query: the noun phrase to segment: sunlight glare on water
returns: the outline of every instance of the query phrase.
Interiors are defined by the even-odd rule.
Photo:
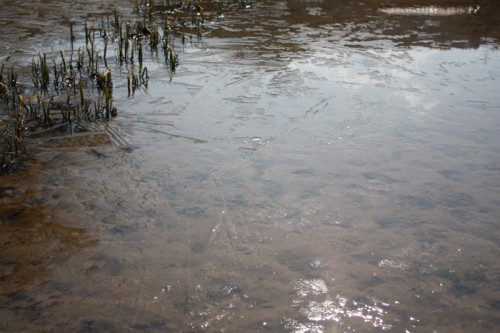
[[[348,321],[351,319],[358,319],[374,328],[380,328],[383,330],[389,330],[393,325],[384,323],[385,309],[391,305],[374,299],[352,300],[340,295],[332,297],[324,281],[320,279],[314,279],[312,280],[300,280],[296,282],[295,288],[298,296],[293,302],[293,306],[298,308],[301,313],[306,316],[308,322],[299,322],[291,318],[286,320],[287,324],[292,330],[292,332],[326,332],[323,325],[328,325],[328,322],[336,322],[346,332],[357,331],[353,328],[349,327]]]

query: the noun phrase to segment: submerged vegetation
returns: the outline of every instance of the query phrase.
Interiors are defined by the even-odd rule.
[[[178,50],[187,43],[192,45],[200,42],[205,30],[204,25],[207,13],[221,17],[224,10],[243,8],[248,6],[247,2],[240,0],[172,1],[136,0],[132,17],[125,19],[117,9],[103,16],[96,22],[84,22],[80,32],[74,23],[69,24],[69,38],[68,49],[55,54],[41,53],[33,56],[31,64],[17,64],[8,58],[0,65],[0,174],[13,171],[27,149],[22,138],[38,131],[45,131],[56,128],[64,135],[70,135],[82,128],[79,124],[83,122],[98,122],[107,121],[118,114],[118,110],[113,106],[114,80],[117,75],[121,79],[120,83],[126,82],[128,97],[133,97],[136,91],[141,88],[148,89],[149,72],[147,64],[163,67],[170,73],[170,80],[180,65]]]

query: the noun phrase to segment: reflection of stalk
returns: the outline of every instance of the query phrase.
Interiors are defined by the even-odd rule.
[[[75,74],[73,64],[73,53],[71,53],[70,58],[68,69],[69,69],[69,74],[71,78],[75,78]]]
[[[118,31],[120,36],[121,36],[121,26],[120,17],[118,13],[118,9],[116,8],[115,7],[114,16],[115,34],[116,35]]]
[[[89,67],[92,68],[94,63],[94,41],[92,40],[90,40],[90,50],[87,46],[87,52],[89,59]]]
[[[80,101],[82,107],[84,104],[84,98],[83,85],[81,81],[78,84],[80,95]]]
[[[146,6],[146,12],[148,16],[149,20],[149,22],[152,22],[153,20],[153,11],[155,6],[154,1],[155,0],[150,0],[149,2],[149,6]]]
[[[55,60],[53,61],[54,65],[53,64],[54,72],[54,88],[56,92],[58,92],[59,86],[59,73],[60,73],[57,68],[57,64],[56,64]]]
[[[60,53],[62,61],[63,74],[66,75],[66,65],[65,54],[63,50],[61,50]]]
[[[73,52],[74,48],[74,43],[75,37],[73,33],[73,23],[70,23],[70,35],[71,49]]]
[[[123,33],[122,29],[121,24],[117,23],[119,24],[118,29],[119,33],[118,36],[118,40],[119,58],[119,62],[121,66],[123,63],[123,44],[124,40],[123,37]]]
[[[131,75],[127,76],[127,83],[128,97],[132,96],[131,95],[131,80],[130,76]]]
[[[6,64],[2,64],[2,66],[0,68],[0,95],[3,97],[6,91],[6,86],[4,82],[3,74],[4,70],[4,65]]]
[[[132,40],[130,38],[128,41],[130,48],[130,61],[133,65],[134,61],[134,45]]]
[[[85,34],[85,44],[88,44],[88,40],[89,36],[88,31],[87,23],[85,20],[84,24]]]
[[[94,101],[94,118],[97,120],[99,118],[99,114],[102,107],[101,106],[101,99],[99,98],[98,97],[96,101]]]
[[[99,60],[98,53],[99,52],[96,52],[95,57],[95,72],[96,74],[99,73],[99,65],[98,58]]]
[[[144,68],[141,75],[141,80],[143,85],[147,88],[148,88],[148,81],[149,77],[148,76],[148,72],[147,67],[144,67]]]
[[[142,42],[139,40],[137,41],[138,45],[138,56],[139,66],[139,70],[143,69],[142,68],[143,61],[142,46]]]
[[[76,66],[79,72],[81,77],[81,70],[83,67],[83,60],[84,62],[82,51],[81,53],[81,48],[79,48],[77,54],[77,61]]]
[[[125,34],[125,38],[124,51],[124,57],[126,61],[128,58],[128,52],[130,40],[129,39],[129,26],[127,22],[125,25],[126,30]]]
[[[107,51],[108,43],[108,39],[106,36],[104,39],[104,52],[103,57],[106,68],[107,66]]]

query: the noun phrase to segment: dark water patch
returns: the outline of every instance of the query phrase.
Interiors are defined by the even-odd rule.
[[[363,186],[362,186],[358,183],[349,182],[342,186],[346,188],[346,189],[350,189],[353,190],[351,189],[359,190],[363,189]]]
[[[463,180],[462,173],[456,170],[442,170],[437,172],[445,178],[456,182],[462,182]]]
[[[475,294],[481,286],[489,281],[489,277],[490,273],[485,267],[479,266],[468,268],[456,268],[448,269],[443,269],[437,272],[437,275],[442,278],[451,281],[452,285],[451,287],[451,291],[456,297],[460,297]]]
[[[6,186],[0,186],[0,200],[1,200],[8,197],[18,196],[26,194],[26,188],[21,187],[21,188],[13,186],[8,185]]]
[[[474,212],[470,211],[472,210],[463,209],[457,208],[459,209],[451,209],[449,213],[460,221],[464,223],[465,223],[472,220],[474,217]]]
[[[226,200],[226,204],[230,207],[234,209],[240,208],[243,207],[248,207],[249,203],[249,201],[247,197],[245,195],[241,194],[237,194],[227,199]]]
[[[378,217],[374,218],[374,222],[381,228],[383,229],[390,228],[398,226],[401,226],[402,222],[399,218],[387,216],[385,217]]]
[[[311,176],[315,174],[315,170],[311,168],[302,168],[304,169],[299,169],[292,171],[293,174],[303,176]]]
[[[404,204],[406,204],[420,208],[429,209],[434,207],[434,202],[431,200],[423,196],[406,195],[399,198],[399,201]]]
[[[486,170],[493,171],[500,171],[500,162],[490,162],[483,165],[483,166]]]
[[[309,268],[307,264],[308,260],[307,260],[303,257],[297,254],[293,254],[284,253],[280,254],[279,254],[277,259],[279,263],[286,266],[292,271],[299,272]]]
[[[93,156],[95,158],[102,158],[109,157],[108,155],[96,149],[90,149],[87,151],[89,155]]]
[[[6,308],[13,312],[20,318],[24,318],[27,320],[34,320],[40,317],[42,313],[42,308],[40,304],[36,299],[29,295],[24,293],[10,293],[6,295],[6,299],[4,302]],[[1,296],[0,300],[2,300]]]
[[[443,144],[439,143],[434,145],[434,149],[441,152],[446,156],[450,157],[454,159],[467,158],[468,156],[468,152],[462,147],[454,145],[448,144]]]
[[[54,299],[55,299],[59,298],[62,294],[66,294],[71,292],[75,288],[76,284],[74,281],[65,281],[55,280],[56,279],[48,281],[44,286],[44,289],[49,291],[49,298]]]
[[[82,321],[80,325],[79,332],[83,333],[106,332],[108,333],[121,332],[120,328],[118,326],[111,322],[106,320],[97,320],[87,319]]]
[[[454,281],[451,289],[453,294],[457,297],[459,297],[471,295],[476,293],[477,292],[477,288],[461,281]]]
[[[384,260],[384,255],[380,253],[375,253],[371,252],[369,253],[361,253],[352,255],[352,258],[358,261],[370,264],[370,265],[375,267],[379,267],[379,263],[383,260]]]
[[[425,169],[435,169],[435,167],[431,161],[425,161],[421,159],[416,159],[408,161],[409,164],[413,166]]]
[[[124,235],[129,234],[135,232],[137,232],[139,228],[138,227],[137,225],[133,225],[129,224],[127,225],[124,224],[113,227],[110,231],[110,232],[114,234],[119,234]]]
[[[363,172],[362,175],[365,178],[369,180],[374,180],[379,181],[386,184],[392,184],[396,182],[395,180],[387,176],[382,173],[376,172]]]
[[[385,283],[387,281],[386,280],[378,275],[372,275],[371,277],[366,280],[360,282],[360,285],[361,289],[370,289],[378,286]]]
[[[105,255],[101,254],[96,256],[93,260],[95,264],[91,265],[87,270],[87,273],[94,273],[102,271],[103,269],[109,274],[115,276],[120,275],[123,271],[127,262],[123,259],[118,258],[110,255]]]
[[[483,214],[492,214],[497,211],[498,207],[496,205],[495,207],[489,206],[481,206],[477,208],[477,212]]]
[[[475,203],[474,197],[471,194],[464,192],[447,191],[449,192],[443,194],[438,198],[437,203],[443,206],[451,208],[455,208],[466,207],[474,205]]]
[[[492,309],[496,311],[500,311],[500,299],[492,299],[487,302],[487,303]]]
[[[6,262],[0,264],[0,281],[4,280],[3,279],[11,274],[12,274],[16,267],[16,263],[12,262]]]
[[[414,231],[413,233],[417,238],[420,241],[426,244],[432,245],[434,244],[438,244],[446,240],[448,231],[447,229],[443,229],[427,228],[428,229]]]
[[[7,297],[7,304],[8,304],[13,307],[24,307],[29,305],[33,303],[34,301],[33,297],[27,294],[21,293],[17,293],[11,292],[6,295]]]
[[[393,228],[398,227],[406,229],[404,230],[409,230],[409,228],[417,228],[430,222],[417,215],[407,214],[403,211],[397,211],[391,212],[387,215],[381,214],[374,217],[373,220],[380,228],[384,229],[389,228]]]
[[[179,214],[184,215],[190,218],[206,218],[208,215],[205,209],[200,207],[194,206],[196,207],[191,207],[183,208],[177,211]]]
[[[2,211],[1,222],[7,224],[11,223],[15,221],[19,221],[24,213],[26,212],[27,208],[25,207],[5,207]]]
[[[125,266],[124,261],[122,260],[114,259],[106,262],[106,267],[110,273],[111,275],[116,276],[120,275],[122,273]]]
[[[157,215],[157,211],[154,209],[141,209],[139,210],[134,210],[135,213],[139,216],[147,218],[155,218]],[[122,205],[120,204],[119,204],[120,206]]]
[[[482,283],[488,280],[487,276],[488,272],[486,268],[479,266],[475,267],[467,268],[455,268],[451,269],[449,268],[438,271],[438,276],[448,280],[455,281],[463,281],[467,283]]]
[[[315,264],[311,265],[315,259],[311,258],[312,254],[310,248],[296,247],[297,248],[292,248],[285,251],[279,252],[277,256],[277,261],[281,264],[287,267],[290,271],[295,272],[311,273],[315,268],[316,270]]]
[[[149,330],[158,331],[156,330],[163,331],[169,331],[173,329],[173,327],[168,327],[166,324],[166,320],[164,319],[153,319],[155,320],[150,320],[138,323],[131,325],[132,330],[143,331],[151,331]]]
[[[195,241],[190,244],[191,251],[194,253],[201,253],[205,251],[207,247],[208,243],[207,245],[206,241]]]

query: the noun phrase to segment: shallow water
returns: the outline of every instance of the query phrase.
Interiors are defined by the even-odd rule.
[[[186,46],[180,56],[181,65],[173,78],[162,65],[149,58],[151,77],[148,90],[140,90],[128,99],[124,74],[116,67],[114,101],[120,115],[102,127],[106,136],[89,140],[87,136],[49,140],[33,139],[34,152],[23,171],[1,178],[0,331],[184,332],[496,332],[500,324],[500,281],[498,217],[500,213],[500,99],[499,8],[495,1],[422,1],[417,4],[446,6],[448,15],[432,15],[428,6],[415,11],[410,1],[288,1],[255,1],[246,8],[206,22],[207,32],[201,42]],[[8,56],[27,62],[41,48],[52,53],[67,45],[65,20],[55,21],[54,30],[48,31],[44,18],[58,8],[73,22],[110,9],[93,1],[79,2],[32,1],[39,8],[24,20],[16,19],[26,2],[4,1],[0,22],[14,31],[42,27],[29,35],[13,33],[1,38],[3,60]],[[458,9],[480,6],[474,14]],[[123,13],[132,12],[121,3]]]

